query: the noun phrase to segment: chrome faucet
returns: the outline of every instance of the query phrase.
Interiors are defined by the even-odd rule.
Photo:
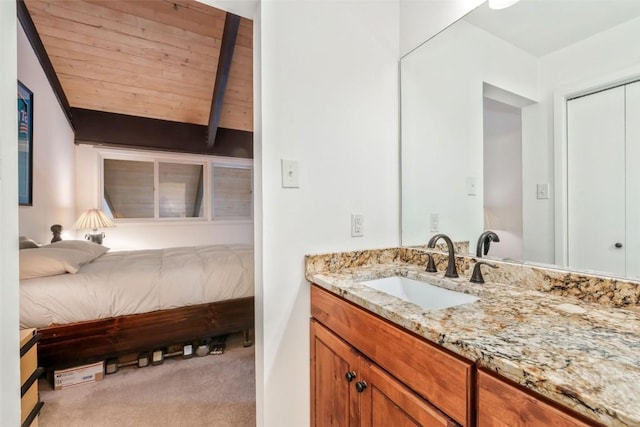
[[[478,240],[477,244],[476,257],[482,257],[483,255],[487,255],[492,241],[501,242],[498,236],[494,231],[487,230],[481,234]]]
[[[445,277],[451,278],[455,278],[459,277],[456,268],[455,256],[455,252],[454,245],[450,238],[444,234],[435,234],[429,241],[427,245],[428,248],[434,248],[437,241],[441,238],[446,242],[448,249],[448,260],[447,269],[445,273]]]

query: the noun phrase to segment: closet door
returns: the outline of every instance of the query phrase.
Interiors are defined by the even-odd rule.
[[[568,132],[568,263],[570,268],[585,269],[621,275],[625,275],[625,203],[625,87],[618,87],[612,89],[568,101],[567,106]]]
[[[626,204],[627,208],[626,223],[626,276],[632,278],[640,278],[640,81],[626,86]]]

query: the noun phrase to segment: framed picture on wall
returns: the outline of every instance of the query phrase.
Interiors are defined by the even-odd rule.
[[[32,191],[33,139],[33,93],[24,85],[18,80],[17,101],[18,127],[18,158],[19,166],[18,170],[19,174],[19,205],[28,206],[32,206]]]

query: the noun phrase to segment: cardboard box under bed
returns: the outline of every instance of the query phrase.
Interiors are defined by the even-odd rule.
[[[66,388],[99,381],[103,379],[104,375],[104,362],[98,362],[90,364],[84,365],[71,368],[58,370],[54,370],[52,375],[54,390],[61,390]]]

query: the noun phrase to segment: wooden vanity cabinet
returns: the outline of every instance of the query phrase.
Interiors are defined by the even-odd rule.
[[[390,322],[316,285],[311,286],[311,426],[451,426],[460,425],[464,427],[597,427],[601,425],[577,413],[491,373],[477,369],[472,362],[454,355]],[[362,380],[367,384],[361,392],[357,392],[356,385]],[[346,377],[347,373],[355,375],[351,380]]]
[[[477,376],[477,396],[478,400],[477,421],[477,427],[546,427],[550,426],[559,427],[577,427],[597,426],[601,424],[579,420],[578,415],[574,416],[555,406],[546,402],[495,376],[479,370]]]
[[[398,427],[422,426],[445,427],[456,427],[456,423],[369,360],[360,354],[352,347],[312,319],[311,324],[311,425],[319,427],[329,426]]]
[[[313,284],[311,294],[311,346],[312,426],[338,426],[401,426],[405,425],[452,426],[458,425],[469,426],[473,423],[473,364],[450,354],[365,310]],[[360,381],[367,383],[360,394],[356,388]],[[346,376],[348,372],[353,372],[355,376],[350,382]]]

